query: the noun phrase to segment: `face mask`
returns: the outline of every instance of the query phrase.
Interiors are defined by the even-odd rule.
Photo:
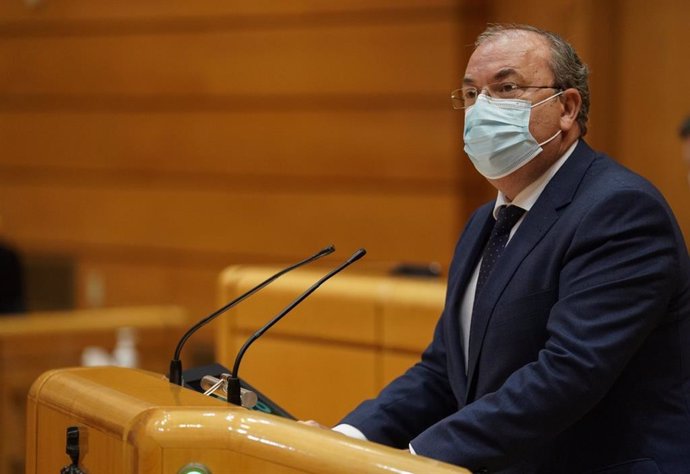
[[[550,138],[539,144],[529,131],[530,110],[563,93],[562,91],[532,105],[530,101],[515,99],[496,99],[483,94],[479,95],[475,104],[465,110],[464,149],[477,170],[485,177],[491,179],[498,179],[508,175],[525,165],[542,151],[542,146],[550,142],[560,134],[560,130]]]

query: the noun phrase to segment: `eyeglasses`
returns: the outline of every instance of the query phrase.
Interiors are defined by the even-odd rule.
[[[543,86],[521,85],[511,82],[500,82],[489,84],[480,90],[473,86],[468,86],[452,91],[451,96],[452,109],[461,110],[473,105],[476,101],[478,96],[486,90],[489,96],[493,98],[508,99],[515,99],[519,98],[529,89],[550,89],[563,90],[555,86]]]

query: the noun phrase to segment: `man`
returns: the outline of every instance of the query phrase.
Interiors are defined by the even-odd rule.
[[[445,309],[421,361],[383,390],[376,399],[362,403],[335,429],[374,441],[483,472],[518,473],[690,473],[690,263],[683,239],[670,209],[651,184],[592,149],[581,139],[586,133],[589,98],[586,69],[570,45],[557,36],[528,26],[493,26],[480,35],[466,69],[463,88],[452,95],[457,107],[465,109],[465,149],[475,166],[499,192],[496,201],[484,205],[471,216],[459,240],[450,269]]]
[[[683,122],[679,131],[679,134],[682,141],[682,156],[685,164],[688,168],[688,182],[690,185],[690,115]]]

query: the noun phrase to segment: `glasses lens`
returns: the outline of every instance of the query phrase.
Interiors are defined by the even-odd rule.
[[[452,91],[451,96],[451,102],[454,109],[459,110],[466,108],[474,104],[476,97],[478,93],[477,89],[473,87],[464,87],[466,88],[458,89]]]
[[[462,90],[460,89],[456,89],[451,92],[451,104],[453,108],[453,109],[458,110],[463,109],[465,106],[462,94]]]
[[[487,86],[492,97],[504,99],[514,99],[520,97],[524,91],[523,89],[516,84],[512,82],[502,82],[491,84]]]

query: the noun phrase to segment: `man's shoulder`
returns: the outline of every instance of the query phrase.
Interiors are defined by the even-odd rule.
[[[650,181],[603,152],[594,150],[582,140],[569,160],[568,166],[563,168],[564,174],[557,182],[556,189],[562,187],[563,181],[576,178],[579,182],[573,198],[589,200],[610,197],[631,192],[645,194],[663,202],[665,201],[660,192]]]
[[[597,153],[591,165],[585,174],[583,181],[584,188],[590,193],[596,192],[602,196],[615,196],[621,194],[630,195],[630,193],[648,196],[660,202],[666,203],[661,193],[653,183],[633,170],[628,168],[616,160],[603,153]]]

